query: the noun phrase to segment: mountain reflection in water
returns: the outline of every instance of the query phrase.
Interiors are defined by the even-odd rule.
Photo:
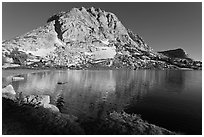
[[[90,116],[94,116],[98,111],[102,111],[98,109],[104,109],[105,112],[107,109],[121,111],[126,104],[127,106],[130,99],[137,99],[138,101],[144,97],[149,90],[154,82],[158,80],[155,74],[150,75],[148,71],[142,71],[143,73],[139,71],[119,71],[107,70],[109,71],[101,70],[70,70],[68,71],[56,71],[37,73],[27,74],[24,81],[13,82],[14,87],[18,92],[22,92],[26,94],[49,94],[52,98],[52,103],[57,103],[55,102],[59,96],[63,96],[65,104],[63,112],[72,113],[76,115],[81,114],[85,114]],[[56,84],[59,82],[68,82],[64,84]]]
[[[126,110],[130,113],[140,113],[140,111],[151,117],[151,113],[158,111],[159,114],[166,114],[167,111],[174,116],[186,115],[187,119],[183,119],[184,121],[180,121],[181,123],[188,119],[192,118],[198,121],[202,119],[202,71],[181,71],[169,70],[165,71],[153,70],[80,70],[68,70],[66,71],[55,71],[35,73],[24,75],[25,79],[22,81],[13,81],[12,84],[17,92],[22,92],[25,94],[46,94],[51,96],[51,102],[59,107],[62,112],[75,115],[79,117],[85,117],[100,118],[104,116],[109,112],[114,110],[119,111]],[[7,79],[3,79],[3,83],[6,83]]]

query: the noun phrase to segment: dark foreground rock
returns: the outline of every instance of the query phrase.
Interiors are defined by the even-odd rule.
[[[76,121],[76,117],[60,113],[57,113],[45,108],[41,107],[34,108],[33,106],[25,104],[26,105],[20,105],[17,103],[9,99],[2,98],[2,118],[3,116],[2,123],[2,134],[5,135],[53,135],[57,134],[59,135],[68,134],[66,135],[73,134],[71,135],[78,134],[76,135],[84,134],[84,131]]]
[[[99,134],[104,135],[175,135],[176,133],[155,125],[154,125],[142,120],[140,116],[136,114],[131,115],[124,112],[119,113],[114,111],[106,116],[105,119],[90,120],[84,121],[81,123],[82,127],[84,127],[86,134],[90,134],[95,135]]]
[[[16,135],[24,134],[33,135],[37,134],[38,135],[52,135],[56,134],[61,135],[68,134],[66,135],[73,134],[78,134],[76,135],[85,134],[97,134],[95,135],[104,134],[133,134],[137,135],[146,134],[154,134],[158,135],[169,134],[176,134],[163,128],[148,123],[144,121],[136,114],[132,115],[128,114],[124,112],[120,113],[115,112],[115,111],[109,114],[105,117],[92,120],[88,118],[86,119],[79,119],[74,116],[66,114],[60,113],[58,108],[50,103],[50,96],[46,95],[23,95],[23,93],[19,93],[15,91],[12,85],[8,85],[2,89],[2,114],[3,118],[2,123],[3,134]]]
[[[60,109],[54,105],[50,103],[50,95],[25,95],[22,93],[15,92],[13,86],[9,84],[2,89],[2,134],[5,135],[56,135],[54,134],[63,135],[81,135],[79,134],[112,135],[131,134],[135,135],[150,134],[156,135],[171,134],[175,134],[175,133],[149,123],[144,121],[136,114],[132,115],[128,114],[124,112],[120,113],[114,112],[110,113],[103,117],[96,119],[91,119],[87,118],[83,119],[78,119],[77,117],[67,114],[60,113]]]
[[[144,121],[137,115],[130,115],[124,112],[122,113],[113,112],[109,114],[103,119],[92,120],[88,119],[82,121],[75,117],[67,114],[63,114],[59,112],[52,111],[51,109],[47,109],[40,106],[38,107],[34,107],[29,104],[20,104],[10,99],[2,98],[2,134],[5,135],[64,135],[77,135],[84,134],[107,135],[118,135],[127,134],[132,135],[130,134],[141,135],[145,134],[147,135],[151,134],[152,135],[167,135],[171,134],[172,135],[177,133],[172,132],[160,127],[148,123]]]
[[[103,126],[103,130],[104,130],[108,129],[110,132],[110,134],[133,134],[142,135],[146,134],[151,135],[170,135],[175,134],[175,133],[165,129],[149,123],[144,121],[140,118],[141,117],[135,114],[133,115],[128,114],[124,112],[120,113],[114,112],[113,113],[109,113],[111,114],[106,118],[105,125],[107,126]]]

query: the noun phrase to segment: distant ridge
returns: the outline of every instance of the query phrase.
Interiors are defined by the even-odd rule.
[[[181,59],[189,58],[186,52],[181,48],[176,48],[178,49],[175,49],[163,51],[157,52],[160,53],[161,53],[171,58],[183,58]]]

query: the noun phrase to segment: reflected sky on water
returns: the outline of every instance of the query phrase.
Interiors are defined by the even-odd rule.
[[[170,127],[174,124],[184,127],[178,130],[187,130],[184,125],[188,124],[188,123],[200,125],[196,127],[199,130],[192,130],[192,133],[201,133],[202,105],[202,71],[181,71],[169,70],[165,71],[157,70],[102,70],[75,70],[61,71],[42,72],[23,75],[25,79],[22,81],[13,81],[12,84],[17,92],[22,92],[25,94],[43,94],[50,95],[52,103],[59,106],[62,112],[75,115],[79,117],[86,118],[84,117],[100,118],[104,116],[109,112],[114,110],[119,111],[123,110],[129,113],[133,113],[142,114],[142,116],[149,121],[163,126],[168,125],[167,127],[173,130],[177,129]],[[3,84],[11,82],[9,77],[8,79],[3,79]],[[172,123],[169,119],[172,119],[176,117],[176,123]],[[65,102],[63,105],[60,105],[60,101]],[[65,84],[56,84],[60,82]],[[170,123],[169,125],[165,123]]]

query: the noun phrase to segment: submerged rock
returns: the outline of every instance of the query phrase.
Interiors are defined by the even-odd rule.
[[[67,82],[57,82],[57,84],[60,84],[58,85],[69,83]]]
[[[24,80],[24,77],[19,77],[15,76],[17,77],[12,77],[13,82],[14,81],[17,81]]]

